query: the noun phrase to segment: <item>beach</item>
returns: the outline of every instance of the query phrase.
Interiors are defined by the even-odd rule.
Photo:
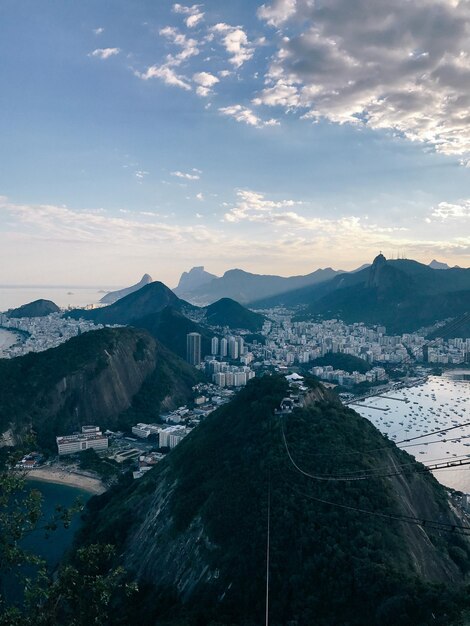
[[[41,481],[48,482],[76,487],[95,495],[103,494],[106,490],[105,485],[98,479],[52,467],[41,467],[29,469],[25,474],[25,478]]]

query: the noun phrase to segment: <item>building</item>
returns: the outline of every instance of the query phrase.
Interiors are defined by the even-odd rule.
[[[234,337],[231,337],[228,343],[229,357],[234,360],[238,359],[239,353],[239,345]]]
[[[199,365],[201,362],[201,334],[193,332],[187,335],[187,361],[192,365]]]
[[[214,336],[211,341],[211,355],[215,356],[218,354],[219,350],[219,341],[218,337]]]
[[[98,427],[85,426],[81,429],[86,431],[85,432],[64,436],[60,436],[56,437],[56,441],[59,455],[65,455],[80,452],[91,448],[97,450],[108,449],[108,437],[102,434]]]
[[[223,338],[220,341],[220,355],[221,357],[225,357],[227,356],[227,352],[228,344],[227,339]]]

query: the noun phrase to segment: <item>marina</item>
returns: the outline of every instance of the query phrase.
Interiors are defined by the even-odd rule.
[[[395,397],[381,396],[372,396],[352,405],[357,412],[370,421],[384,434],[418,460],[428,465],[449,462],[470,461],[470,370],[450,370],[441,376],[431,376],[417,385],[393,391]],[[470,466],[452,467],[435,472],[435,477],[443,484],[466,493],[470,493]]]

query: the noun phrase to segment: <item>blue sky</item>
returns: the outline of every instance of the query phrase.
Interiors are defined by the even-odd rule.
[[[245,0],[191,4],[130,0],[3,0],[0,6],[0,138],[0,284],[128,284],[146,272],[174,287],[181,272],[199,264],[218,274],[234,266],[261,273],[301,274],[327,265],[348,270],[370,260],[380,249],[388,256],[400,254],[426,262],[433,258],[470,266],[470,5],[456,0],[395,0],[357,0],[352,11],[350,0],[277,0],[265,4]]]

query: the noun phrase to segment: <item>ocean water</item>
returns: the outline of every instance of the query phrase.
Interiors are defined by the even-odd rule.
[[[36,287],[20,286],[0,286],[0,312],[3,312],[11,308],[15,308],[33,301],[40,299],[44,299],[51,300],[61,308],[70,307],[81,307],[90,304],[95,304],[109,291],[113,291],[119,288],[107,286],[99,287],[94,287],[40,286]]]
[[[470,370],[451,370],[441,376],[432,376],[424,383],[414,387],[386,393],[384,397],[374,397],[363,402],[367,406],[350,405],[353,409],[371,421],[378,429],[419,461],[427,464],[461,460],[470,461],[470,425],[461,425],[470,422]],[[442,484],[470,494],[470,465],[435,471],[434,475]],[[445,428],[453,428],[450,432],[431,434]],[[417,436],[422,438],[409,442],[403,441]]]
[[[65,528],[59,524],[56,530],[51,532],[47,535],[45,531],[40,528],[24,538],[21,543],[22,547],[32,553],[41,557],[46,563],[48,570],[52,572],[72,544],[75,533],[81,525],[80,512],[73,517],[69,528]],[[43,518],[38,527],[40,527],[53,517],[56,506],[61,505],[70,507],[76,504],[78,497],[83,504],[90,498],[91,494],[79,488],[36,480],[27,480],[27,487],[40,491],[42,498],[42,508]],[[9,601],[21,601],[23,591],[22,586],[16,577],[9,574],[1,583],[5,594]],[[20,579],[25,576],[34,576],[34,568],[30,566],[23,566],[19,571]]]

